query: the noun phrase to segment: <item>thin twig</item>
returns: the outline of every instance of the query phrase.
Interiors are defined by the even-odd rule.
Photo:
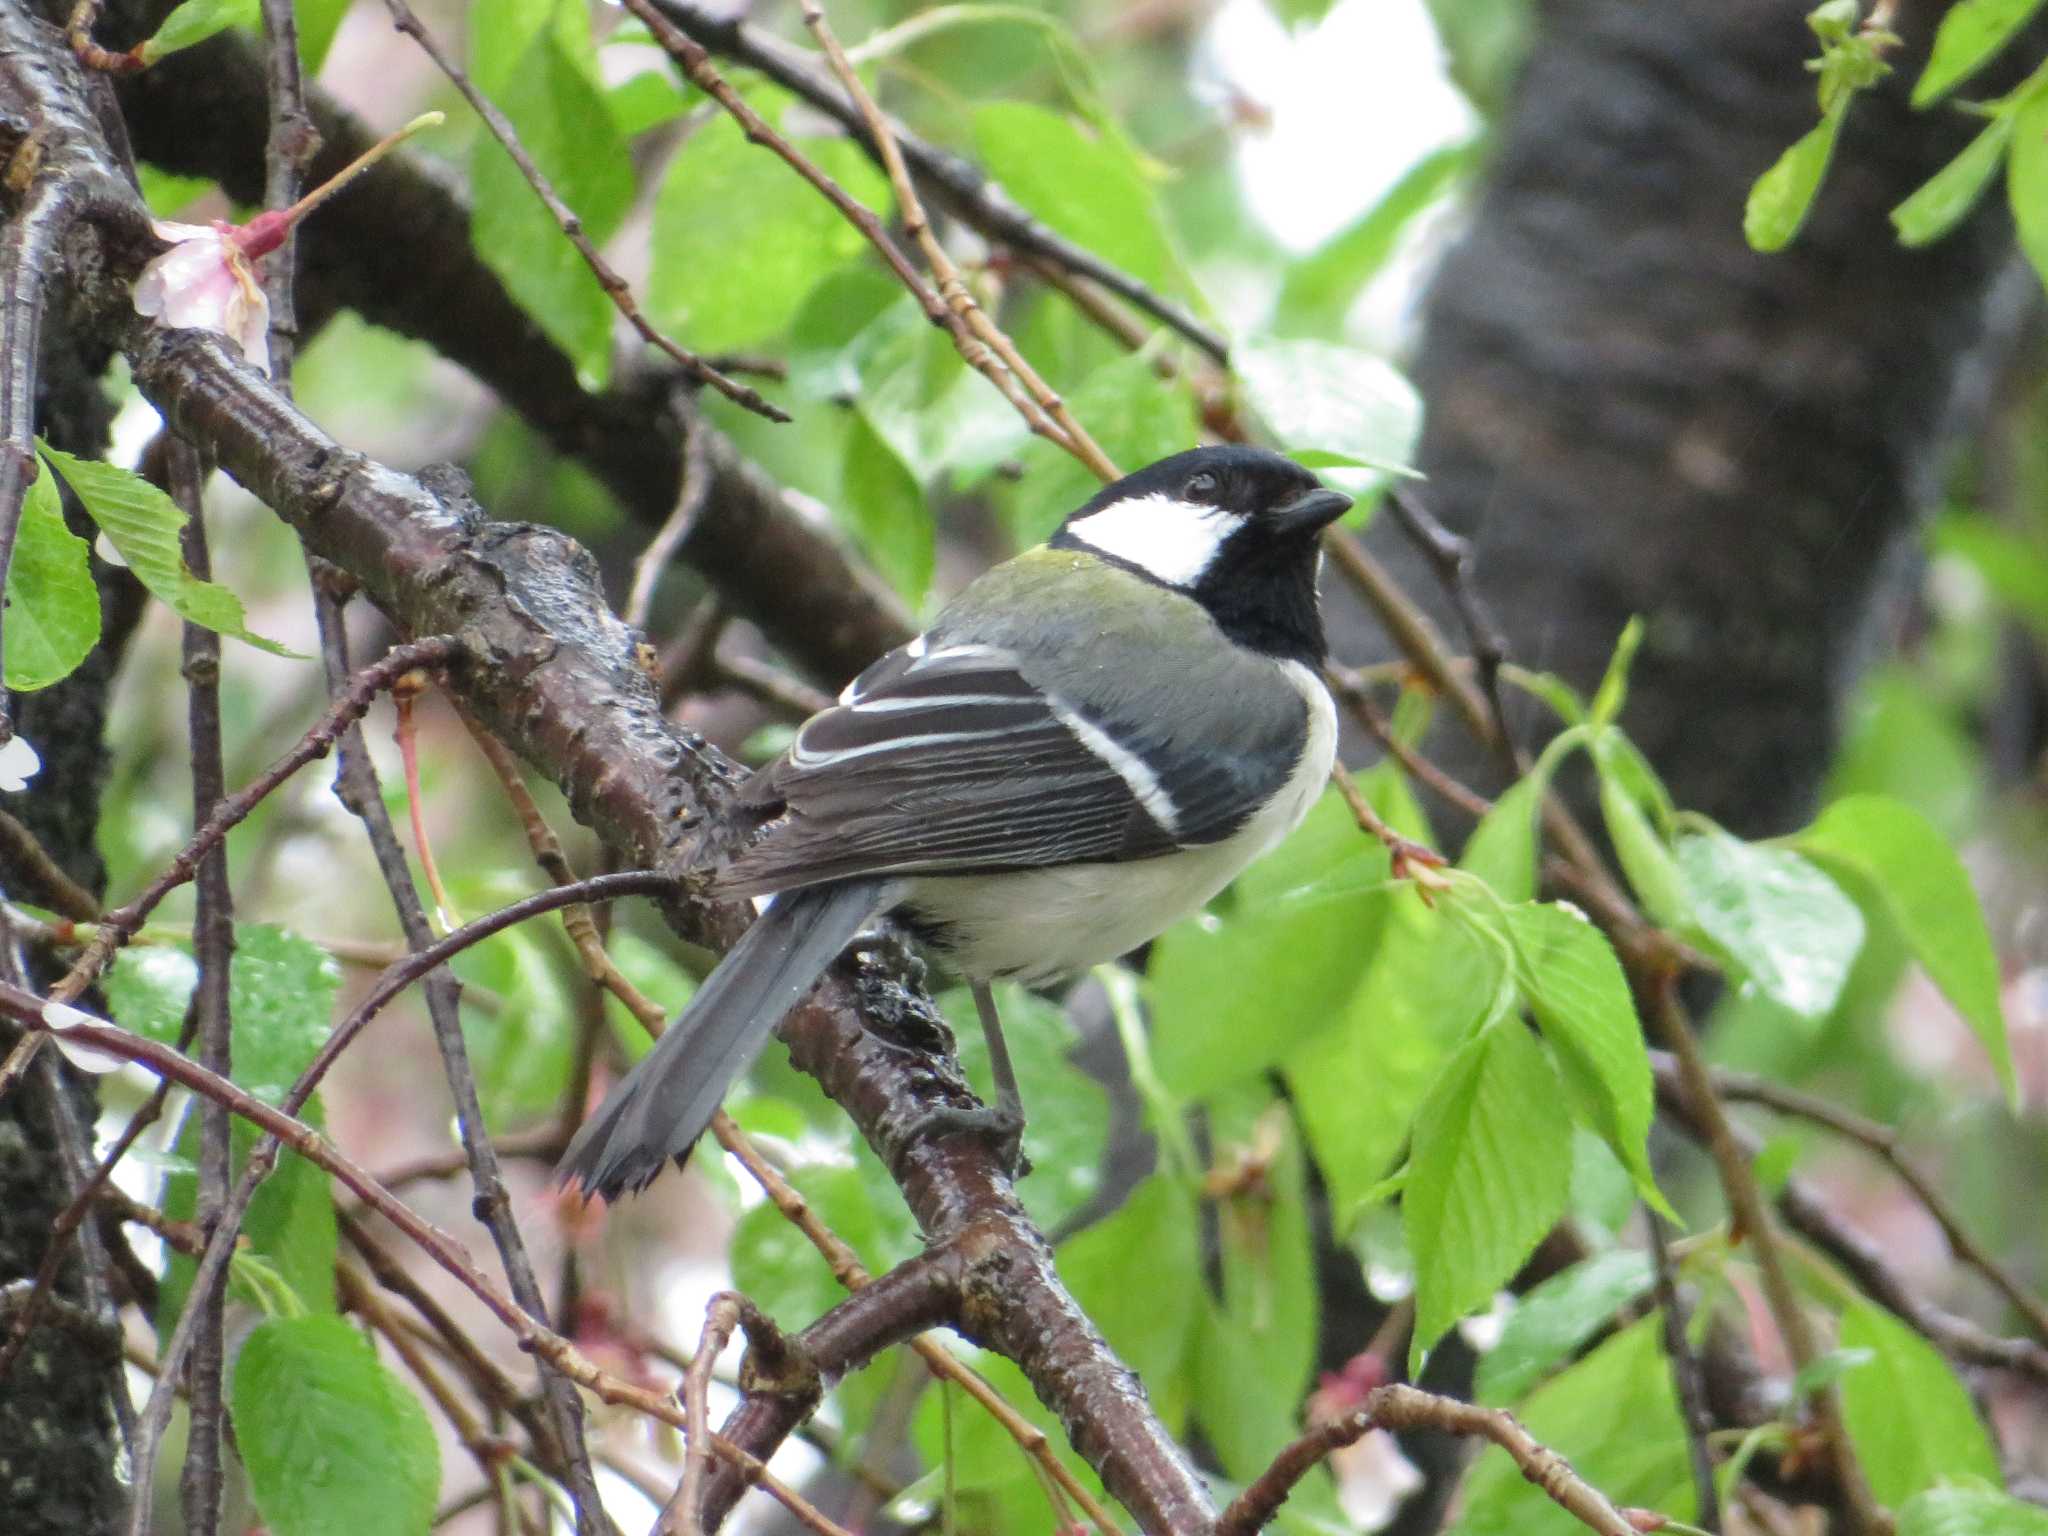
[[[1503,1410],[1483,1408],[1397,1383],[1373,1389],[1359,1410],[1308,1432],[1291,1444],[1221,1513],[1212,1536],[1253,1536],[1272,1519],[1299,1480],[1335,1450],[1354,1443],[1372,1430],[1429,1431],[1485,1439],[1505,1450],[1528,1480],[1599,1536],[1640,1536],[1636,1529],[1606,1497],[1576,1474],[1562,1456],[1535,1440],[1512,1415]]]
[[[680,480],[673,510],[635,561],[629,593],[620,617],[631,627],[645,631],[655,592],[675,553],[694,528],[710,487],[704,436],[693,416],[686,429]]]
[[[731,1292],[721,1292],[710,1302],[696,1351],[684,1376],[683,1395],[687,1425],[685,1463],[678,1491],[667,1507],[680,1516],[679,1536],[703,1536],[701,1513],[701,1492],[711,1452],[711,1431],[708,1413],[708,1388],[712,1369],[738,1325],[740,1316],[739,1298]],[[668,1529],[667,1512],[659,1529]]]
[[[4,810],[0,810],[0,858],[26,876],[36,896],[42,896],[54,910],[73,922],[90,923],[98,921],[100,907],[91,894],[64,871],[24,824]],[[15,892],[20,899],[33,899],[27,891]]]
[[[87,1019],[54,1025],[45,1013],[46,1000],[13,985],[0,983],[0,1013],[29,1028],[48,1032],[57,1027],[83,1047],[136,1063],[228,1108],[339,1181],[406,1236],[474,1296],[512,1333],[519,1346],[609,1403],[622,1404],[686,1430],[684,1416],[669,1398],[600,1370],[566,1338],[527,1314],[513,1299],[493,1286],[459,1243],[396,1198],[367,1171],[304,1122],[210,1072],[168,1046],[107,1023]],[[714,1433],[710,1443],[749,1483],[763,1488],[817,1536],[849,1535],[771,1473],[759,1458]],[[174,1369],[167,1351],[160,1370]]]
[[[265,205],[276,210],[292,207],[300,198],[305,174],[318,152],[321,141],[306,102],[295,11],[292,0],[261,0],[269,123],[265,149]],[[269,357],[271,378],[288,396],[299,335],[296,300],[297,222],[286,229],[282,243],[266,260],[263,280],[270,313]]]
[[[2021,1315],[2038,1338],[2048,1342],[2048,1305],[2031,1292],[1969,1232],[1950,1199],[1904,1152],[1904,1139],[1897,1130],[1818,1097],[1752,1074],[1716,1068],[1711,1077],[1716,1092],[1725,1100],[1758,1104],[1790,1116],[1813,1122],[1860,1146],[1886,1164],[1935,1220],[1957,1259],[1980,1274]]]
[[[326,755],[347,727],[366,712],[377,695],[414,667],[442,665],[458,654],[458,643],[447,637],[431,637],[399,645],[360,672],[334,697],[325,715],[285,754],[247,786],[221,802],[217,810],[140,896],[102,918],[97,933],[68,973],[52,989],[52,998],[63,1003],[74,1000],[96,979],[112,957],[170,892],[195,876],[199,860],[299,768]]]
[[[1007,368],[965,318],[928,285],[889,236],[877,217],[755,111],[714,66],[706,50],[678,28],[649,0],[624,0],[626,7],[649,27],[658,43],[692,83],[707,93],[739,122],[748,140],[771,150],[820,193],[869,241],[901,284],[915,297],[929,320],[947,331],[965,361],[990,380],[1024,419],[1033,432],[1069,452],[1100,473],[1079,444],[1035,400],[1015,373]]]
[[[1431,873],[1447,864],[1447,860],[1437,851],[1404,836],[1387,824],[1358,787],[1350,772],[1340,761],[1332,765],[1331,779],[1361,830],[1381,843],[1390,853],[1392,874],[1395,879],[1412,879],[1427,902],[1430,891],[1443,888],[1443,880]]]
[[[1809,1320],[1789,1277],[1772,1223],[1746,1157],[1738,1145],[1716,1093],[1704,1055],[1678,995],[1676,974],[1668,974],[1650,990],[1650,1017],[1673,1057],[1690,1111],[1703,1130],[1735,1226],[1748,1243],[1761,1275],[1766,1302],[1795,1367],[1803,1370],[1819,1358],[1819,1348]],[[1810,1399],[1813,1419],[1835,1470],[1853,1529],[1871,1536],[1885,1529],[1885,1521],[1843,1422],[1838,1391],[1830,1383],[1815,1390]]]
[[[1059,395],[1051,389],[969,291],[958,270],[936,236],[915,189],[895,133],[834,34],[818,0],[803,0],[803,16],[866,124],[897,196],[899,217],[924,254],[943,300],[1017,379],[1042,411],[1060,427],[1072,452],[1106,483],[1120,478],[1122,474],[1081,425]]]
[[[973,164],[893,124],[893,133],[913,171],[939,193],[956,214],[987,238],[1091,280],[1175,330],[1220,363],[1229,362],[1226,339],[1175,302],[1085,248],[1063,238],[1012,201]],[[687,0],[654,0],[663,16],[698,42],[739,63],[756,69],[840,122],[874,155],[880,155],[858,110],[811,63],[808,55],[753,25]]]
[[[1500,673],[1507,656],[1506,637],[1477,590],[1474,572],[1474,551],[1471,542],[1444,526],[1409,484],[1398,481],[1389,487],[1385,499],[1397,522],[1429,562],[1464,624],[1478,676],[1478,685],[1491,710],[1494,730],[1519,763],[1500,685]]]
[[[1714,1427],[1701,1361],[1687,1338],[1688,1314],[1678,1290],[1665,1221],[1654,1209],[1645,1211],[1663,1341],[1685,1430],[1697,1509],[1694,1522],[1710,1530],[1719,1529],[1721,1521],[1709,1436]]]
[[[757,700],[798,720],[804,720],[832,705],[833,697],[772,665],[733,648],[717,650],[712,657],[712,670],[718,679],[729,684]]]
[[[184,1380],[191,1406],[187,1449],[179,1477],[185,1527],[197,1536],[214,1536],[222,1515],[226,1275],[210,1287],[188,1293],[185,1305],[199,1314]],[[232,1074],[230,971],[235,942],[225,843],[217,841],[201,858],[197,874],[193,949],[199,972],[192,1000],[201,1063],[225,1078]],[[217,813],[226,794],[220,706],[221,643],[217,631],[187,621],[182,627],[183,674],[187,684],[194,827],[204,826]],[[171,495],[185,513],[180,549],[185,564],[200,581],[210,579],[212,571],[201,496],[204,472],[197,449],[175,437],[166,446],[165,466]],[[195,1221],[209,1235],[221,1220],[232,1176],[231,1119],[223,1106],[201,1105]],[[142,1420],[137,1458],[151,1468],[172,1406],[165,1378],[158,1378]]]
[[[403,0],[384,0],[397,30],[412,37],[475,111],[546,208],[564,237],[573,245],[615,308],[645,342],[664,353],[692,378],[715,389],[739,405],[774,422],[787,423],[791,417],[750,387],[732,379],[652,325],[643,313],[625,278],[605,259],[585,232],[581,220],[562,198],[526,150],[510,120],[484,95]]]

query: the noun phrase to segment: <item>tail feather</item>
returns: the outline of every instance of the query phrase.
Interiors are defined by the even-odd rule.
[[[852,938],[892,901],[890,881],[854,880],[778,894],[697,991],[681,1015],[576,1134],[557,1169],[558,1177],[609,1199],[646,1187],[671,1158],[682,1159],[705,1130],[734,1080],[747,1068],[769,1035]]]

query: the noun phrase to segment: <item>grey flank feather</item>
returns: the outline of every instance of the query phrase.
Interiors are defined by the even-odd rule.
[[[850,941],[900,893],[891,881],[870,879],[842,881],[778,894],[702,985],[682,1013],[577,1134],[558,1167],[558,1176],[611,1199],[650,1183],[670,1158],[683,1158],[710,1123],[734,1080],[748,1067],[772,1031]]]

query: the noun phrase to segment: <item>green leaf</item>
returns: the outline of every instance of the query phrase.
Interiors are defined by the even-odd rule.
[[[328,1037],[340,975],[331,957],[309,941],[272,925],[238,924],[230,970],[232,1080],[266,1102],[277,1105]],[[304,1308],[319,1314],[334,1311],[333,1272],[338,1238],[330,1186],[325,1172],[287,1148],[252,1200],[242,1228],[248,1253],[272,1263]],[[157,959],[130,981],[129,1005],[141,1009],[147,1032],[174,1039],[183,1020],[168,1013],[186,978],[197,974],[183,966]],[[162,1203],[174,1220],[190,1219],[196,1210],[199,1126],[196,1114],[187,1120],[176,1147],[185,1166],[167,1176]],[[188,1296],[194,1261],[173,1253],[167,1263],[156,1314],[160,1334],[167,1334]],[[254,1126],[238,1119],[231,1129],[231,1162],[238,1176],[259,1137]],[[300,1117],[317,1128],[324,1120],[317,1094],[300,1110]]]
[[[1927,62],[1913,88],[1912,105],[1918,109],[1931,105],[1987,64],[2022,25],[2039,9],[2043,0],[1960,0],[1944,14]]]
[[[353,0],[294,0],[294,9],[303,71],[308,78],[318,74]]]
[[[842,476],[843,512],[867,559],[915,609],[929,589],[935,562],[934,528],[924,495],[904,463],[863,419],[851,424]]]
[[[1610,747],[1617,734],[1610,730],[1593,737],[1592,748],[1599,779],[1599,800],[1604,823],[1630,886],[1650,917],[1661,926],[1675,926],[1686,914],[1686,896],[1674,855],[1643,810],[1636,786],[1625,766],[1625,756]]]
[[[652,233],[654,265],[646,297],[655,320],[701,350],[720,351],[762,345],[784,333],[817,282],[867,249],[863,235],[811,186],[764,150],[748,144],[737,122],[723,114],[688,140],[676,156],[655,198]],[[853,196],[886,222],[893,204],[887,180],[849,139],[801,139],[797,145]],[[772,122],[786,97],[764,91],[752,103]]]
[[[480,257],[497,272],[517,300],[572,359],[588,384],[600,387],[609,375],[614,308],[591,271],[509,156],[488,133],[478,133],[472,160],[472,241]],[[580,221],[590,242],[601,247],[618,226],[634,195],[631,165],[601,93],[556,36],[543,33],[509,73],[496,98],[533,162]]]
[[[1524,0],[1425,0],[1448,57],[1449,73],[1455,83],[1488,118],[1501,113],[1533,40],[1536,8]]]
[[[1862,914],[1838,885],[1807,859],[1788,849],[1747,843],[1715,828],[1681,837],[1674,853],[1685,891],[1689,931],[1741,972],[1765,995],[1799,1017],[1818,1021],[1833,1009],[1864,939]]]
[[[1680,1521],[1691,1521],[1697,1508],[1669,1363],[1662,1352],[1658,1319],[1652,1315],[1632,1325],[1538,1389],[1517,1412],[1518,1419],[1537,1441],[1568,1460],[1576,1472],[1617,1506],[1652,1509]],[[1463,1510],[1450,1536],[1583,1536],[1586,1527],[1523,1476],[1506,1452],[1490,1447],[1482,1453],[1465,1481]]]
[[[1378,1187],[1408,1137],[1415,1113],[1458,1045],[1509,1002],[1501,958],[1481,945],[1467,928],[1405,891],[1391,898],[1365,979],[1333,1027],[1308,1038],[1284,1060],[1284,1074],[1314,1160],[1329,1190],[1333,1228],[1348,1230],[1365,1208],[1387,1193]]]
[[[2001,162],[2014,131],[2015,115],[2003,112],[1991,120],[1963,151],[1892,211],[1891,217],[1902,245],[1921,246],[1938,239],[1955,227],[1973,208]]]
[[[49,686],[75,670],[99,640],[101,615],[98,593],[89,570],[87,542],[71,532],[65,523],[54,477],[35,464],[36,477],[26,490],[6,578],[5,651],[5,686],[11,690],[30,691]]]
[[[1749,193],[1744,216],[1744,235],[1751,247],[1762,252],[1776,252],[1789,244],[1803,225],[1828,166],[1844,115],[1840,111],[1826,116],[1782,154],[1778,161],[1758,179]]]
[[[1211,1106],[1211,1132],[1227,1166],[1232,1148],[1269,1151],[1261,1186],[1214,1202],[1217,1259],[1221,1269],[1221,1298],[1205,1306],[1195,1377],[1195,1418],[1228,1475],[1244,1480],[1256,1475],[1295,1431],[1314,1368],[1318,1310],[1303,1153],[1285,1127],[1284,1112],[1266,1085],[1256,1083]],[[1282,1127],[1277,1149],[1268,1142],[1276,1123]]]
[[[2048,282],[2048,92],[2034,94],[2019,107],[2014,117],[2014,135],[2008,159],[2008,197],[2022,249],[2038,275]]]
[[[1532,900],[1536,891],[1536,821],[1546,786],[1531,776],[1520,780],[1505,791],[1475,827],[1462,852],[1459,867],[1484,879],[1503,900],[1511,903]]]
[[[1511,1017],[1494,1023],[1454,1056],[1415,1118],[1410,1174],[1403,1202],[1404,1225],[1416,1265],[1416,1324],[1410,1352],[1410,1376],[1418,1375],[1424,1355],[1453,1323],[1489,1305],[1565,1208],[1571,1165],[1570,1121],[1556,1110],[1561,1091],[1556,1072],[1532,1034]]]
[[[1087,129],[1063,114],[1021,102],[1000,102],[974,111],[974,136],[980,160],[1005,191],[1054,230],[1150,285],[1163,283],[1175,267],[1170,241],[1153,189],[1126,143],[1119,137]]]
[[[146,65],[203,42],[231,27],[256,28],[261,22],[260,0],[185,0],[166,16],[154,35],[141,45],[141,58]]]
[[[197,964],[187,949],[166,945],[132,945],[121,951],[102,983],[112,1019],[128,1030],[165,1044],[174,1044],[179,1036],[197,978]]]
[[[1552,1047],[1564,1077],[1591,1124],[1631,1174],[1644,1199],[1671,1215],[1656,1185],[1645,1145],[1654,1113],[1654,1095],[1648,1057],[1627,979],[1606,938],[1575,910],[1559,905],[1529,904],[1508,908],[1508,923],[1515,947],[1518,986]]]
[[[1873,1361],[1846,1374],[1841,1385],[1843,1420],[1879,1502],[1894,1507],[1931,1488],[1951,1482],[1983,1482],[1995,1487],[2003,1485],[1997,1453],[1965,1390],[1938,1352],[1889,1312],[1861,1300],[1845,1310],[1839,1333],[1842,1348],[1872,1350]]]
[[[1875,1351],[1868,1348],[1837,1348],[1818,1355],[1795,1372],[1788,1390],[1792,1398],[1796,1401],[1833,1386],[1844,1378],[1848,1373],[1872,1362],[1876,1357]]]
[[[1013,455],[1029,432],[1022,419],[991,382],[964,363],[947,332],[929,322],[918,304],[898,289],[895,301],[853,339],[845,355],[859,382],[852,393],[857,409],[920,483],[930,483],[946,472],[969,477]],[[820,290],[841,286],[837,273]]]
[[[133,473],[103,461],[77,458],[39,441],[40,451],[78,498],[83,507],[145,588],[172,608],[181,618],[277,655],[297,658],[299,653],[248,631],[241,601],[226,587],[196,578],[183,561],[178,540],[186,515],[168,495]]]
[[[432,1525],[440,1474],[438,1444],[425,1411],[410,1391],[382,1365],[370,1343],[340,1318],[309,1317],[264,1323],[247,1337],[235,1365],[230,1396],[236,1440],[262,1520],[276,1536],[418,1536]]]
[[[1476,1399],[1495,1406],[1509,1405],[1611,1323],[1622,1307],[1651,1288],[1654,1270],[1648,1256],[1632,1250],[1614,1249],[1587,1259],[1546,1280],[1524,1296],[1508,1318],[1498,1343],[1479,1360],[1474,1388]]]
[[[516,926],[471,947],[452,961],[457,977],[495,995],[499,1006],[487,1013],[470,997],[462,1003],[466,1032],[485,1118],[493,1124],[522,1121],[548,1112],[558,1103],[573,1068],[577,1015],[567,957],[557,938]]]
[[[1962,559],[1975,569],[1996,597],[2043,638],[2048,638],[2048,554],[2030,534],[2005,527],[1982,514],[1951,512],[1940,518],[1931,534],[1933,552]]]
[[[2016,1103],[2017,1086],[2001,1003],[1999,965],[1980,906],[1962,863],[1931,824],[1909,806],[1887,797],[1860,795],[1837,801],[1809,828],[1795,837],[1795,846],[1828,868],[1869,889],[1891,915],[1912,954],[1973,1030],[1987,1052],[2010,1101]]]
[[[1068,397],[1069,408],[1113,461],[1131,470],[1194,445],[1199,431],[1187,391],[1162,387],[1148,356],[1134,352],[1097,367]],[[1050,536],[1061,520],[1101,488],[1097,477],[1069,454],[1035,437],[1022,452],[1025,474],[1011,501],[1011,528],[1019,544],[1035,544]]]
[[[1361,349],[1313,340],[1245,342],[1233,349],[1232,360],[1252,407],[1293,455],[1310,466],[1351,465],[1405,474],[1422,421],[1422,401],[1406,378],[1382,357]]]
[[[1239,902],[1226,918],[1198,917],[1174,926],[1157,942],[1148,968],[1147,987],[1158,1029],[1153,1050],[1160,1077],[1179,1097],[1196,1098],[1267,1071],[1309,1035],[1330,1026],[1366,971],[1384,895],[1366,888],[1385,879],[1385,852],[1362,839],[1339,797],[1328,794],[1273,858],[1300,858],[1310,849],[1327,850],[1339,860],[1327,881],[1340,894],[1319,896],[1314,885],[1295,893]]]
[[[1628,678],[1644,632],[1643,622],[1639,616],[1630,619],[1621,632],[1590,707],[1589,722],[1596,727],[1607,727],[1617,720],[1626,703]]]
[[[1995,1491],[1970,1488],[1944,1488],[1929,1491],[1910,1500],[1898,1513],[1896,1536],[2048,1536],[2048,1509]]]
[[[173,219],[201,197],[215,190],[218,183],[207,177],[179,175],[165,171],[149,162],[140,162],[135,167],[139,185],[151,216],[161,219]]]
[[[1329,336],[1341,334],[1345,317],[1365,285],[1379,272],[1416,216],[1435,204],[1468,175],[1479,155],[1477,139],[1436,149],[1408,169],[1382,198],[1349,226],[1288,267],[1275,314],[1275,330],[1294,335]]]

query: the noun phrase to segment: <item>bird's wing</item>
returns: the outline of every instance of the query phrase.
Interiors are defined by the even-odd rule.
[[[1282,784],[1299,754],[1299,705],[1292,722],[1276,717],[1264,750],[1246,753],[1234,738],[1156,742],[1103,710],[1057,697],[1030,680],[1014,654],[996,645],[911,645],[881,660],[850,687],[839,705],[809,720],[785,754],[750,780],[744,796],[778,817],[721,872],[719,885],[737,896],[850,877],[975,872],[1151,857],[1228,834],[1242,818],[1241,809]]]

